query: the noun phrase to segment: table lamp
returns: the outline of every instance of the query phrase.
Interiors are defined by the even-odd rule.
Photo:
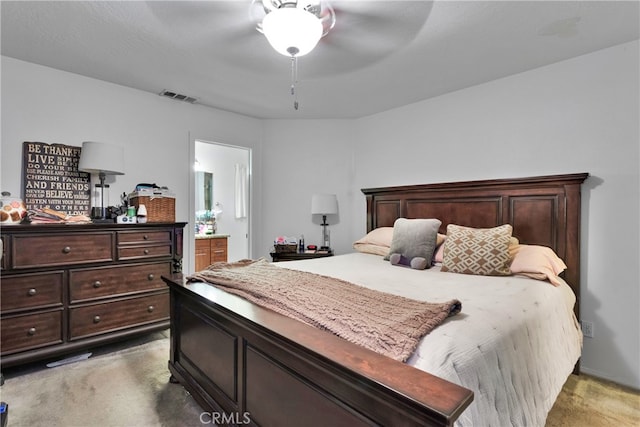
[[[337,198],[335,194],[316,194],[312,196],[312,203],[311,214],[321,214],[323,219],[322,225],[323,229],[322,234],[322,243],[320,249],[323,250],[330,250],[330,240],[326,220],[328,215],[338,214],[338,209]]]
[[[78,168],[81,171],[91,173],[98,173],[100,182],[96,187],[100,189],[101,197],[100,213],[98,216],[92,215],[92,221],[95,223],[108,222],[114,222],[106,217],[106,210],[104,204],[104,189],[110,187],[105,182],[106,175],[123,175],[124,163],[124,152],[123,147],[100,142],[86,141],[82,143],[82,147]]]

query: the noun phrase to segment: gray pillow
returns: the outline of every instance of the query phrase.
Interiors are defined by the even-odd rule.
[[[399,218],[394,222],[393,235],[389,255],[384,259],[389,261],[391,254],[399,254],[410,261],[414,258],[420,257],[429,261],[425,267],[430,268],[430,262],[436,247],[437,234],[442,221],[436,219],[413,219]]]

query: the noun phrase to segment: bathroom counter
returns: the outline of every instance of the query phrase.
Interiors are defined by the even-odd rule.
[[[195,237],[195,239],[212,239],[227,238],[231,236],[228,234],[196,234]]]

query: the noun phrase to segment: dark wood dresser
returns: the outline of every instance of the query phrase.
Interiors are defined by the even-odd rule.
[[[183,229],[186,223],[154,223],[150,224],[19,225],[2,227],[0,234],[3,242],[0,283],[0,364],[2,368],[84,350],[94,346],[140,334],[169,328],[169,291],[160,276],[182,271],[183,241]]]

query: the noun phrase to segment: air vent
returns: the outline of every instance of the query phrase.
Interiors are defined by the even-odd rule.
[[[192,97],[185,95],[166,90],[163,90],[159,95],[174,99],[180,101],[189,102],[187,103],[192,103],[192,104],[197,102],[197,98]]]

